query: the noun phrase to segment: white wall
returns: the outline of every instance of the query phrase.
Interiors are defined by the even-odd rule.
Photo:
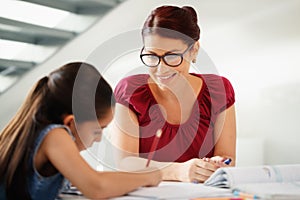
[[[158,0],[147,1],[129,0],[110,13],[89,30],[65,46],[53,57],[25,76],[5,94],[0,96],[0,128],[2,128],[15,113],[33,83],[39,78],[55,68],[70,61],[86,60],[99,67],[99,69],[113,85],[124,75],[144,70],[136,67],[141,65],[138,60],[137,50],[141,44],[139,32],[146,17],[153,8],[163,4],[190,5],[197,9],[200,27],[202,31],[200,39],[202,50],[207,53],[206,57],[211,59],[219,74],[226,76],[232,83],[235,88],[239,143],[238,150],[238,160],[247,165],[263,163],[267,164],[300,163],[300,144],[300,129],[298,117],[298,111],[300,111],[300,71],[299,67],[300,61],[300,16],[299,11],[300,1],[296,0],[258,0],[254,1],[242,0],[238,1],[230,0],[223,1],[219,0],[168,1]],[[252,161],[250,157],[259,158]],[[201,63],[205,58],[201,62],[201,57],[197,60]]]

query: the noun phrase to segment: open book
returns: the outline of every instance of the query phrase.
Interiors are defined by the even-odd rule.
[[[250,193],[266,199],[270,198],[275,199],[300,199],[300,165],[263,165],[265,166],[243,167],[234,167],[220,168],[214,172],[214,173],[209,179],[205,181],[204,185],[225,188],[230,188],[235,191],[238,191]]]
[[[203,197],[226,197],[233,196],[232,192],[228,189],[211,187],[205,186],[202,184],[198,184],[182,182],[162,181],[164,182],[160,183],[158,187],[142,187],[134,191],[129,193],[128,196],[133,198],[133,197],[137,198],[138,197],[142,198],[157,199],[189,199]]]

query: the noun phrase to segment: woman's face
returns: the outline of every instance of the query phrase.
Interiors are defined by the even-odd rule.
[[[159,56],[163,56],[163,55],[171,53],[175,53],[180,54],[186,52],[183,56],[183,62],[178,66],[174,67],[168,66],[161,58],[159,65],[155,67],[149,67],[149,72],[150,76],[154,81],[156,83],[161,87],[167,87],[174,86],[178,84],[188,77],[189,73],[190,63],[192,59],[191,48],[185,43],[181,39],[177,39],[162,37],[158,35],[150,35],[144,37],[144,49],[142,54],[155,54]]]
[[[101,140],[103,129],[106,128],[113,118],[113,113],[111,109],[108,110],[110,111],[107,111],[106,115],[97,121],[89,121],[80,123],[76,125],[76,131],[75,129],[76,134],[74,134],[75,136],[75,142],[79,149],[81,151],[89,147],[91,147],[94,142],[100,142]]]

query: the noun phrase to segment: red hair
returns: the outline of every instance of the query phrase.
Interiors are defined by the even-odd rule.
[[[143,37],[150,34],[157,34],[164,37],[168,37],[182,40],[188,44],[191,44],[199,40],[200,36],[200,29],[197,23],[197,16],[196,12],[193,8],[189,6],[185,6],[181,8],[174,6],[161,6],[152,11],[146,20],[143,27],[142,32]]]

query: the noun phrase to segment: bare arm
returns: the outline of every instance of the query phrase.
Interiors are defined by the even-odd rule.
[[[115,111],[113,123],[113,129],[111,133],[111,141],[114,146],[119,150],[116,154],[117,161],[118,165],[124,157],[131,156],[138,156],[139,154],[139,128],[138,121],[136,116],[131,110],[127,108],[123,105],[117,103],[115,107]]]
[[[157,185],[160,181],[160,172],[156,170],[143,173],[108,172],[98,172],[92,169],[84,160],[81,156],[74,142],[65,130],[61,129],[53,129],[46,137],[40,149],[56,169],[59,171],[88,198],[105,198],[123,195],[141,186],[152,186]]]
[[[235,166],[236,152],[236,125],[235,108],[233,104],[232,106],[227,109],[221,113],[218,117],[216,121],[214,135],[215,133],[215,146],[214,155],[216,159],[216,160],[224,158],[230,158],[232,159],[231,166]]]
[[[116,157],[119,157],[117,162],[119,167],[124,170],[135,170],[143,168],[146,164],[146,159],[142,158],[138,158],[139,152],[139,130],[137,117],[131,110],[120,104],[117,104],[115,108],[115,115],[111,140],[113,144],[118,150]],[[163,180],[170,180],[183,181],[188,182],[196,180],[202,182],[208,178],[217,168],[214,163],[206,162],[201,159],[194,158],[190,160],[183,163],[171,162],[163,162],[151,161],[150,166],[154,166],[160,168],[163,176]]]

